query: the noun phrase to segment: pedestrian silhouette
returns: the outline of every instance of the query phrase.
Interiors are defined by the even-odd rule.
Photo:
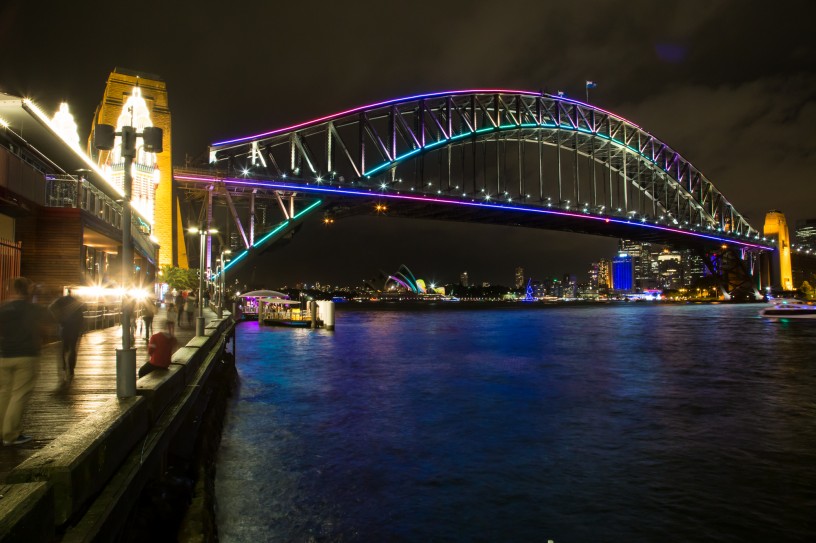
[[[13,292],[8,302],[0,306],[0,422],[2,426],[3,445],[18,445],[31,441],[31,437],[23,434],[21,426],[23,414],[35,385],[39,370],[42,339],[45,334],[49,319],[44,309],[31,302],[32,284],[27,278],[19,277],[13,280]]]
[[[84,327],[84,314],[86,307],[81,301],[72,296],[69,288],[66,295],[56,299],[49,307],[50,313],[60,326],[60,335],[62,343],[61,356],[59,367],[61,380],[66,385],[72,382],[76,365],[79,343]]]

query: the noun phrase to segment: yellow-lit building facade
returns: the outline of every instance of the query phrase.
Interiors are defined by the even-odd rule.
[[[137,155],[134,160],[132,198],[133,205],[151,224],[152,235],[159,244],[157,259],[158,266],[170,265],[188,268],[188,262],[179,205],[174,193],[172,179],[172,127],[166,83],[159,76],[117,68],[108,77],[102,101],[96,111],[93,124],[109,124],[120,130],[123,125],[135,126],[138,132],[146,126],[153,126],[163,129],[163,152],[158,154],[144,153],[138,149],[142,139],[137,139]],[[112,151],[96,151],[93,147],[93,129],[88,142],[88,152],[113,181],[121,186],[124,178],[118,136]]]

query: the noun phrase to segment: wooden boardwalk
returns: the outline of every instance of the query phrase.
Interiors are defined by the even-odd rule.
[[[74,380],[69,386],[60,386],[58,369],[62,345],[58,342],[43,347],[39,377],[23,418],[23,433],[33,437],[32,441],[18,446],[0,446],[0,483],[4,482],[9,471],[61,434],[70,431],[72,426],[93,412],[101,404],[116,396],[116,349],[121,347],[121,326],[86,332],[81,339]],[[185,314],[183,327],[176,326],[177,347],[183,346],[195,336],[195,325],[188,325]],[[147,342],[137,331],[136,338],[137,358],[137,370],[147,359]],[[154,332],[165,329],[166,311],[163,307],[154,318]],[[205,322],[213,320],[217,315],[205,308]]]

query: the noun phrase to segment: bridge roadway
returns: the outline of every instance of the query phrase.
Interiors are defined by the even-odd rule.
[[[49,344],[43,348],[39,378],[23,419],[23,433],[33,437],[32,441],[20,446],[0,446],[0,484],[4,483],[10,471],[59,436],[70,431],[73,426],[96,410],[116,394],[116,349],[121,347],[121,327],[116,326],[87,332],[81,339],[74,381],[67,387],[59,387],[57,366],[61,351],[61,344],[57,342]],[[195,336],[195,324],[187,325],[185,315],[185,327],[176,326],[177,348],[182,347]],[[136,346],[137,352],[137,368],[147,360],[147,343],[137,332]],[[162,330],[166,320],[166,310],[162,307],[154,318],[154,331]],[[205,319],[208,323],[217,316],[205,307]]]

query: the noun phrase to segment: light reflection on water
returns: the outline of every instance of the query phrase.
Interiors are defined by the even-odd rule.
[[[242,387],[228,418],[218,466],[219,531],[222,541],[582,541],[810,541],[816,532],[812,515],[816,501],[816,336],[813,324],[768,322],[756,317],[760,306],[623,304],[610,306],[379,311],[342,308],[337,315],[337,332],[259,328],[256,323],[240,324],[237,351]]]

